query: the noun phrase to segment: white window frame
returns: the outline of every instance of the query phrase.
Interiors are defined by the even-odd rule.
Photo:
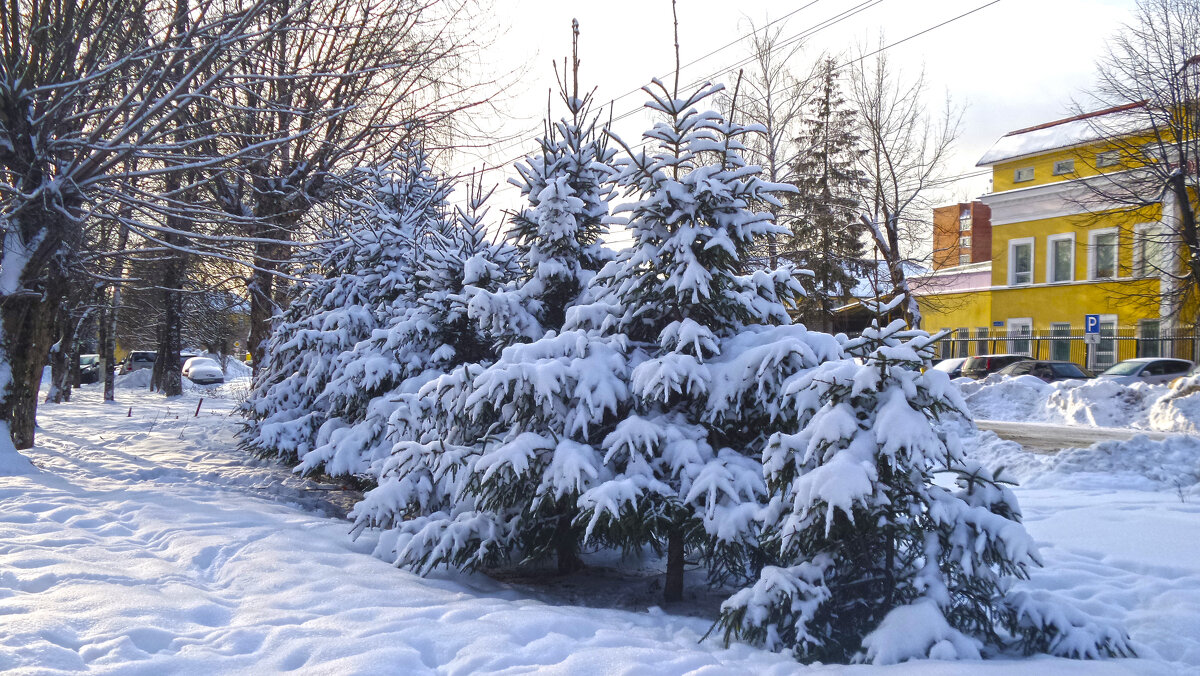
[[[1045,283],[1062,283],[1074,281],[1075,257],[1075,232],[1050,235],[1047,239],[1046,268]],[[1066,280],[1055,280],[1055,241],[1065,241],[1071,242],[1071,260],[1068,271],[1069,273]]]
[[[959,259],[959,264],[962,265],[969,264],[971,261],[971,256],[968,254],[961,254],[960,252]]]
[[[1014,354],[1022,354],[1027,356],[1031,356],[1033,343],[1032,334],[1032,318],[1026,317],[1024,318],[1011,318],[1007,319],[1006,324],[1008,331],[1008,352]],[[1026,349],[1022,351],[1018,351],[1016,345],[1017,340],[1024,340],[1026,343]],[[1024,338],[1013,338],[1017,333],[1018,328],[1024,328],[1026,331]]]
[[[1120,151],[1116,150],[1107,151],[1096,153],[1096,168],[1104,168],[1116,166],[1120,165]]]
[[[1163,270],[1153,270],[1148,274],[1144,274],[1142,269],[1145,261],[1145,246],[1148,236],[1162,237],[1166,240],[1165,244],[1169,245],[1169,231],[1163,224],[1156,222],[1151,222],[1134,225],[1134,231],[1132,261],[1132,276],[1139,278],[1151,278],[1163,275]],[[1170,267],[1171,261],[1167,259],[1165,267]]]
[[[1014,169],[1013,182],[1017,183],[1033,181],[1035,177],[1035,167],[1022,167],[1024,168]]]
[[[1025,286],[1033,284],[1034,276],[1036,249],[1034,236],[1033,237],[1019,238],[1009,240],[1008,245],[1008,251],[1007,278],[1008,286]],[[1016,247],[1021,246],[1027,244],[1030,246],[1030,267],[1029,274],[1030,278],[1028,282],[1024,282],[1019,284],[1015,282],[1015,258],[1014,251]]]
[[[971,248],[971,240],[970,236],[960,236],[959,241],[959,248]]]
[[[1052,175],[1057,176],[1074,173],[1074,159],[1068,159],[1066,160],[1061,160],[1053,162]]]
[[[1091,229],[1088,234],[1088,280],[1098,281],[1120,278],[1120,241],[1118,228]],[[1114,245],[1114,273],[1112,277],[1098,278],[1096,271],[1096,262],[1098,250],[1095,243],[1098,237],[1112,233],[1116,237]]]

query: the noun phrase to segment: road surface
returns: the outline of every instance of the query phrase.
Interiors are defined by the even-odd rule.
[[[1125,428],[1067,426],[1041,423],[976,420],[977,426],[981,429],[993,431],[1002,438],[1019,443],[1031,450],[1048,451],[1053,452],[1064,448],[1087,447],[1097,442],[1111,440],[1127,440],[1136,435],[1143,435],[1157,440],[1172,436],[1168,434]]]

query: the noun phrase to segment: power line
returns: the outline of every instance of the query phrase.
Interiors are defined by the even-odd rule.
[[[859,4],[814,25],[787,39],[784,43],[791,43],[813,35],[884,1],[882,0],[862,0]],[[681,66],[681,70],[694,65],[722,51],[740,43],[749,37],[795,15],[820,1],[811,1],[777,19],[710,52]],[[608,101],[600,109],[611,106],[620,100],[643,90],[638,86]],[[611,119],[609,124],[625,119],[643,110],[644,106],[639,105]],[[698,80],[694,80],[689,86],[693,87],[716,76],[729,71],[731,67],[726,66]],[[536,141],[540,137],[534,136],[523,139],[519,142],[505,145],[490,154],[499,154],[499,151]],[[505,161],[493,163],[489,171],[511,164],[523,158],[526,153],[521,153]],[[746,64],[755,57],[751,56],[737,63]],[[660,79],[670,77],[669,73],[659,77]],[[783,47],[779,45],[776,49]]]
[[[917,38],[976,13],[996,4],[1002,0],[992,0],[970,10],[881,47],[872,52],[860,56],[856,59],[839,64],[835,70],[839,70]],[[811,36],[882,2],[884,0],[866,0],[785,40],[772,48],[772,52],[800,39]],[[526,153],[522,153],[502,162],[496,163],[468,174],[455,174],[459,176],[477,176],[505,167],[521,159]],[[784,19],[782,17],[763,27],[687,64],[692,65],[749,37]],[[711,74],[707,80],[753,60],[752,55],[729,67],[725,67]],[[625,119],[641,111],[644,106],[640,106],[611,119],[610,123]],[[812,1],[784,16],[789,17],[814,4],[819,0]],[[639,87],[611,100],[610,104],[642,89]],[[644,139],[636,148],[644,147],[650,142]],[[536,141],[537,137],[524,139],[521,143]],[[693,86],[701,81],[693,81]]]

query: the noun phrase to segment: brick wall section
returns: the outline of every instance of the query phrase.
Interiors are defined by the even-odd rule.
[[[991,260],[991,237],[990,208],[979,202],[970,202],[938,207],[933,210],[933,270],[961,265],[960,256],[965,254],[969,256],[969,263],[985,262]],[[961,231],[964,214],[970,219],[970,233]],[[970,247],[960,246],[960,239],[963,235],[969,237]]]

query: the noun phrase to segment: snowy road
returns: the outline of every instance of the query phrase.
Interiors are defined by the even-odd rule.
[[[1079,448],[1086,447],[1098,442],[1113,440],[1121,441],[1128,440],[1138,435],[1143,435],[1156,440],[1164,439],[1172,435],[1144,430],[1123,428],[1071,426],[1039,423],[985,420],[975,420],[976,424],[980,429],[993,431],[1002,438],[1016,442],[1029,449],[1044,451],[1056,451],[1066,448]]]
[[[1133,482],[1108,470],[1096,477],[1075,473],[1069,488],[1038,463],[1065,456],[1031,456],[1026,475],[1042,477],[1041,487],[1019,490],[1027,523],[1048,564],[1025,584],[1033,593],[1065,595],[1087,613],[1126,625],[1142,659],[1089,662],[1040,657],[972,663],[921,661],[887,667],[801,666],[787,656],[701,638],[711,625],[704,619],[669,615],[654,607],[634,612],[545,603],[486,577],[445,574],[424,580],[372,557],[369,538],[351,542],[346,521],[312,513],[322,505],[317,488],[279,468],[251,461],[234,447],[231,400],[207,398],[197,419],[195,393],[170,401],[141,391],[121,390],[117,406],[102,404],[94,387],[69,404],[41,408],[39,445],[27,454],[41,471],[29,476],[0,476],[0,673],[201,674],[298,672],[306,674],[531,673],[713,674],[1020,675],[1200,674],[1200,490],[1187,494],[1153,488],[1163,483],[1144,479],[1149,490],[1128,490]]]

